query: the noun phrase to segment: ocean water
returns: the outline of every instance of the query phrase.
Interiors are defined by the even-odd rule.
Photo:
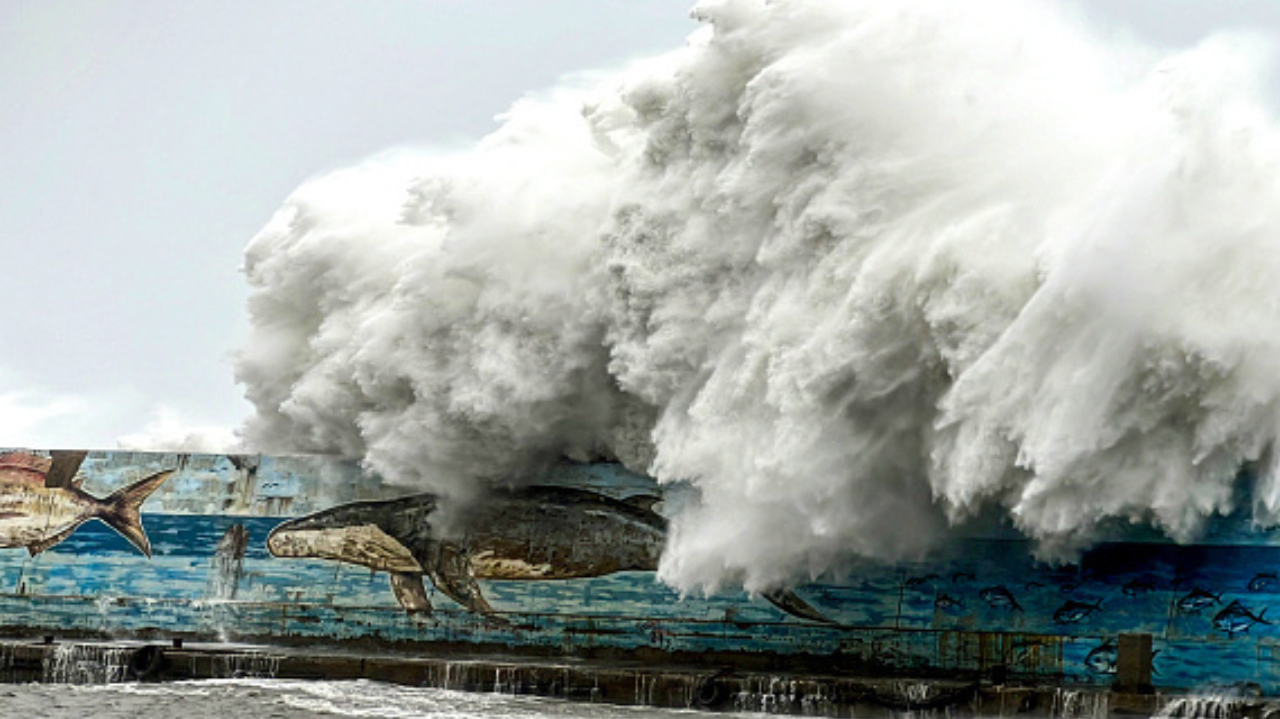
[[[529,719],[552,717],[567,719],[628,719],[707,716],[695,711],[582,703],[535,697],[406,687],[367,681],[306,681],[263,679],[228,679],[151,684],[126,683],[83,685],[55,684],[0,685],[0,716],[51,719],[81,719],[90,716],[100,719],[205,719],[233,717],[248,719],[307,719],[315,717],[359,717],[367,719]],[[760,716],[746,713],[717,713],[721,717]]]

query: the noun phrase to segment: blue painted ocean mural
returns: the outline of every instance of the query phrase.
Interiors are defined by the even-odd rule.
[[[678,502],[680,488],[662,490],[648,479],[608,464],[560,466],[538,480],[535,488],[494,493],[466,531],[445,541],[432,529],[434,498],[386,486],[353,464],[325,458],[108,452],[54,453],[17,450],[0,455],[0,541],[0,624],[9,635],[35,631],[114,636],[179,636],[218,640],[340,642],[462,650],[468,647],[576,655],[645,652],[816,658],[842,670],[913,676],[999,673],[1010,679],[1101,685],[1114,681],[1120,633],[1152,634],[1154,684],[1182,688],[1255,683],[1272,694],[1280,690],[1275,617],[1280,615],[1280,550],[1274,534],[1235,517],[1224,518],[1197,544],[1177,545],[1142,530],[1124,530],[1086,552],[1077,564],[1057,566],[1036,561],[1027,542],[1005,527],[971,532],[928,560],[904,564],[862,563],[841,576],[754,598],[741,592],[682,597],[657,581],[654,568],[662,547],[663,501]],[[140,502],[137,518],[115,507],[126,497]]]

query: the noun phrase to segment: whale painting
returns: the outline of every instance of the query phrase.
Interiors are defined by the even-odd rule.
[[[934,554],[897,562],[852,561],[841,575],[815,577],[799,588],[759,593],[767,602],[746,602],[738,592],[683,596],[653,574],[669,550],[670,518],[698,499],[682,486],[664,486],[612,463],[559,463],[542,471],[523,488],[494,490],[462,508],[426,493],[406,496],[354,462],[327,457],[0,449],[0,549],[0,606],[0,629],[11,635],[150,637],[157,634],[258,644],[355,641],[361,646],[605,658],[706,656],[767,666],[823,666],[878,675],[982,677],[993,671],[1016,681],[1104,686],[1117,680],[1122,634],[1150,634],[1153,684],[1177,689],[1247,681],[1280,695],[1280,663],[1269,659],[1280,642],[1280,529],[1257,526],[1248,510],[1220,518],[1194,543],[1177,545],[1150,528],[1120,526],[1071,565],[1046,565],[1013,527],[964,527]]]
[[[34,556],[65,540],[86,521],[97,518],[114,529],[147,557],[151,556],[150,544],[141,521],[140,508],[143,502],[170,477],[174,470],[156,472],[104,498],[95,497],[83,490],[83,476],[76,473],[85,452],[54,453],[52,458],[26,452],[17,451],[0,454],[0,548],[24,547]]]
[[[428,577],[436,589],[470,611],[501,621],[474,580],[559,580],[597,577],[622,571],[653,571],[666,541],[666,520],[652,508],[659,498],[642,494],[619,500],[593,491],[559,486],[532,486],[496,491],[456,517],[461,531],[445,534],[434,518],[439,503],[433,494],[420,494],[392,500],[349,503],[281,523],[268,535],[267,546],[272,556],[334,560],[389,573],[394,593],[402,607],[411,612],[430,612],[431,608],[423,580]],[[834,623],[788,589],[762,593],[764,598],[791,615],[813,621]]]

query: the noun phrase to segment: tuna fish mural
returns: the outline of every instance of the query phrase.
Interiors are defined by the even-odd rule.
[[[86,453],[55,453],[49,458],[26,452],[8,452],[0,456],[0,547],[24,547],[34,556],[65,540],[83,524],[92,519],[100,520],[119,533],[147,557],[151,556],[150,543],[141,522],[140,509],[143,502],[171,476],[172,470],[157,472],[101,500],[82,490],[84,479],[76,470]]]

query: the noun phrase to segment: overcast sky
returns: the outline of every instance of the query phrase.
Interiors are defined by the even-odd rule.
[[[295,187],[312,176],[395,146],[467,145],[495,128],[494,118],[522,94],[549,87],[568,72],[610,67],[678,45],[697,27],[687,14],[693,0],[181,0],[0,0],[0,247],[7,272],[0,293],[0,446],[109,448],[167,415],[172,423],[233,427],[250,411],[233,379],[228,356],[248,332],[244,306],[248,290],[238,270],[243,247]],[[1185,46],[1221,27],[1249,27],[1280,36],[1280,3],[1264,0],[1092,0],[1076,4],[1108,31],[1172,47]]]
[[[309,177],[394,146],[469,144],[496,127],[493,118],[526,91],[549,87],[566,72],[610,66],[679,45],[696,24],[688,18],[689,0],[509,0],[504,2],[343,0],[131,0],[0,0],[0,242],[7,272],[0,291],[0,445],[114,447],[118,437],[144,429],[164,406],[182,422],[232,426],[248,412],[226,356],[246,335],[246,286],[238,270],[243,247],[291,191]]]

